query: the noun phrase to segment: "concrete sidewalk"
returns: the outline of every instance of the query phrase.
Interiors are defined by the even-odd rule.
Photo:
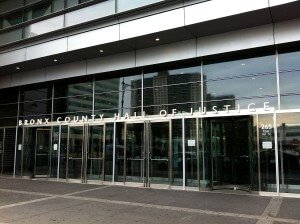
[[[300,223],[300,199],[294,199],[274,197],[266,197],[251,195],[228,194],[212,192],[196,192],[125,187],[119,186],[113,186],[78,184],[0,178],[0,223],[117,223],[189,223],[234,223]]]

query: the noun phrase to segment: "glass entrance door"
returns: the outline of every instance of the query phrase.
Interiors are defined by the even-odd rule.
[[[127,123],[126,126],[126,139],[125,143],[126,147],[126,181],[128,182],[132,182],[141,183],[145,184],[145,165],[146,159],[145,161],[146,156],[145,145],[146,147],[145,130],[145,123]]]
[[[34,174],[34,178],[43,177],[47,178],[49,174],[49,164],[50,166],[49,160],[51,144],[51,129],[38,129],[40,128],[36,129],[36,136],[35,153]]]
[[[88,145],[86,155],[86,177],[87,181],[92,180],[102,180],[103,172],[103,161],[104,143],[105,145],[104,136],[104,125],[96,125],[92,126],[87,126],[88,132],[88,137],[87,135]]]
[[[151,184],[155,184],[170,185],[170,157],[171,153],[170,140],[171,139],[170,132],[170,121],[166,122],[160,122],[126,123],[126,135],[125,146],[126,150],[125,161],[125,168],[126,182],[142,183],[146,187],[150,187]]]
[[[251,154],[251,145],[250,118],[229,118],[227,119],[219,119],[211,120],[211,144],[212,166],[212,189],[218,189],[227,188],[237,190],[237,189],[246,190],[251,190],[251,174],[250,170]]]
[[[149,159],[148,157],[149,165],[148,178],[149,178],[148,182],[151,186],[151,184],[165,184],[170,185],[170,173],[171,169],[170,164],[170,157],[171,153],[170,151],[171,147],[170,122],[158,122],[156,123],[150,123],[149,132]]]
[[[82,180],[83,157],[84,131],[84,127],[82,126],[69,126],[68,141],[68,147],[67,158],[68,156],[67,165],[67,179],[73,179]]]
[[[85,125],[80,126],[69,126],[68,136],[67,167],[67,179],[78,180],[82,182],[86,182],[96,180],[102,180],[103,170],[103,163],[104,139],[104,125],[95,125],[91,126]]]

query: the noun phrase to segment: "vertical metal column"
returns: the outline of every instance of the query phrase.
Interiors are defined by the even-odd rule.
[[[200,190],[200,161],[199,144],[199,119],[201,118],[195,118],[196,120],[196,148],[197,164],[197,182],[199,190]],[[205,175],[203,175],[203,179],[205,180]],[[204,166],[202,169],[204,170]]]
[[[203,61],[201,57],[201,111],[205,110],[204,109],[204,89],[203,86],[204,88],[203,80],[204,82],[203,75]]]
[[[1,171],[1,174],[3,174],[3,164],[4,160],[5,148],[5,137],[6,129],[4,128],[1,129],[3,130],[2,137],[2,155],[1,162],[2,160],[1,165],[1,169],[0,167]]]
[[[92,91],[93,95],[93,99],[91,100],[93,100],[92,105],[92,114],[95,114],[95,77],[93,77],[93,81],[92,86],[93,90]]]
[[[18,100],[17,115],[17,121],[16,130],[15,145],[14,163],[13,179],[14,177],[15,179],[16,173],[16,158],[17,154],[18,140],[18,127],[19,117],[20,111],[19,113],[20,107],[20,90],[19,88],[18,95]]]
[[[69,155],[70,141],[70,126],[68,125],[67,140],[67,151],[66,166],[66,181],[68,181],[68,172],[69,166],[68,168],[69,162]]]
[[[279,64],[279,60],[278,51],[277,48],[275,53],[276,59],[276,75],[277,85],[277,89],[278,105],[278,110],[280,110],[281,106],[280,88],[280,77]]]
[[[102,181],[106,180],[105,179],[104,176],[105,178],[105,172],[104,174],[105,170],[105,147],[106,149],[105,142],[106,128],[106,124],[104,124],[103,127],[103,140],[102,138],[103,143],[103,147],[102,151],[103,149],[102,158],[102,172],[101,170],[102,177]]]
[[[24,138],[25,134],[25,130],[27,130],[23,127],[22,137],[21,150],[21,168],[20,175],[22,179],[23,175],[23,162],[24,164],[23,158],[23,154],[25,153],[23,153],[25,146],[24,148],[25,136]]]
[[[186,188],[186,165],[185,150],[185,120],[186,119],[182,118],[182,147],[183,159],[182,157],[183,161],[183,190],[187,189]]]
[[[279,163],[278,148],[278,144],[277,127],[277,117],[276,112],[274,112],[274,116],[273,117],[274,121],[273,122],[274,126],[274,130],[275,146],[275,157],[276,173],[276,191],[278,197],[279,195],[279,189],[280,191],[279,184]]]
[[[124,135],[125,139],[124,137],[124,144],[123,157],[124,155],[123,164],[123,183],[125,186],[126,178],[126,164],[127,166],[126,161],[127,160],[126,157],[127,141],[127,124],[128,123],[124,122],[124,129],[125,127]]]
[[[174,175],[173,172],[173,152],[172,135],[172,120],[170,120],[169,123],[169,156],[168,161],[169,173],[168,171],[169,175],[169,187],[170,187],[173,180]]]
[[[142,77],[142,84],[141,99],[141,116],[143,116],[144,112],[144,73],[142,68],[142,75],[141,73]]]
[[[256,139],[257,137],[256,141],[257,139],[256,145],[257,143],[257,151],[258,159],[257,157],[258,163],[258,181],[259,189],[257,190],[261,191],[261,175],[260,160],[260,151],[259,136],[259,121],[258,114],[256,114],[256,136],[257,134]]]
[[[113,144],[113,165],[112,178],[112,182],[114,185],[115,181],[115,160],[116,144],[116,122],[114,122],[114,129]]]
[[[60,160],[61,144],[61,125],[59,125],[59,134],[58,147],[58,151],[57,166],[57,181],[59,180],[60,168]]]
[[[149,121],[146,121],[145,124],[145,139],[146,139],[145,143],[145,147],[146,165],[146,187],[150,187],[150,166],[151,146],[152,133],[151,132],[150,125]]]

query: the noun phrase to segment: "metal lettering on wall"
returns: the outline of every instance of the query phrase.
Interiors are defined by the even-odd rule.
[[[216,106],[212,106],[209,112],[205,106],[202,111],[201,107],[196,111],[192,108],[190,108],[189,112],[183,114],[188,114],[189,116],[214,115],[218,114],[222,115],[233,113],[241,113],[243,112],[250,113],[271,111],[272,108],[270,107],[269,102],[264,102],[262,108],[256,108],[255,102],[248,104],[247,108],[243,109],[238,104],[236,110],[230,110],[231,105],[224,105],[222,110]],[[104,114],[94,114],[90,115],[78,116],[68,117],[70,116],[62,117],[58,117],[55,122],[58,124],[64,124],[75,123],[82,122],[80,123],[91,122],[102,121],[106,118]],[[19,120],[18,125],[23,126],[44,125],[53,124],[53,122],[50,122],[50,118],[44,118],[42,119]],[[118,120],[139,119],[144,117],[147,115],[143,114],[142,116],[137,116],[137,112],[134,112],[133,117],[126,113],[122,116],[115,112],[114,117],[110,117],[110,119]],[[173,117],[179,114],[177,109],[173,108],[171,115],[165,110],[161,110],[157,116],[162,117],[172,116]]]

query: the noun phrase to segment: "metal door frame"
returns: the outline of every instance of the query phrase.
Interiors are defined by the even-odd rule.
[[[101,157],[102,162],[102,166],[100,171],[101,179],[98,179],[103,182],[104,180],[104,172],[105,154],[105,134],[106,124],[104,123],[102,124],[88,124],[84,125],[85,129],[84,142],[83,144],[85,145],[84,150],[85,159],[84,160],[83,182],[86,183],[89,181],[97,181],[95,180],[88,180],[87,175],[88,157],[89,142],[90,134],[90,127],[98,126],[102,126],[102,159]]]
[[[136,185],[146,187],[151,187],[150,175],[151,163],[151,149],[151,124],[154,123],[168,123],[169,133],[168,142],[169,140],[168,163],[168,183],[170,184],[155,184],[153,185],[161,186],[165,186],[169,188],[171,185],[173,173],[172,166],[172,154],[173,150],[172,145],[172,119],[167,119],[148,120],[132,121],[125,121],[124,124],[125,137],[124,140],[124,165],[123,184],[125,185],[129,183],[133,185]],[[144,129],[143,133],[144,137],[143,152],[144,156],[143,160],[146,162],[144,162],[143,175],[143,182],[141,183],[130,182],[126,182],[126,161],[127,157],[126,153],[127,143],[127,124],[142,124],[144,125]]]
[[[35,144],[34,157],[34,165],[33,174],[33,178],[42,177],[40,178],[46,177],[47,179],[49,178],[50,168],[49,163],[50,165],[50,158],[49,158],[51,154],[51,149],[52,143],[51,145],[52,139],[52,128],[48,129],[47,129],[44,127],[36,128]],[[49,131],[50,133],[49,138],[49,150],[47,158],[48,158],[48,171],[46,175],[38,175],[36,174],[36,170],[37,152],[36,154],[37,150],[38,144],[37,146],[38,140],[38,131]]]
[[[221,123],[219,124],[226,123],[230,123],[234,124],[237,121],[246,121],[247,123],[247,129],[249,132],[249,120],[250,118],[254,118],[254,116],[248,115],[247,116],[249,119],[243,116],[239,117],[235,117],[235,118],[239,118],[232,121],[226,121],[226,117],[224,121],[220,120],[219,122],[218,120],[223,118],[219,117],[216,117],[209,120],[210,126],[210,137],[211,157],[211,186],[212,190],[226,189],[241,190],[248,191],[248,193],[251,189],[251,182],[252,184],[251,176],[249,176],[249,186],[250,187],[246,188],[241,185],[239,185],[236,183],[229,183],[229,187],[224,186],[223,188],[221,184],[219,187],[215,187],[214,184],[214,158],[212,154],[212,129],[213,123]],[[249,158],[249,175],[251,175],[251,158]],[[251,152],[249,150],[249,157],[251,156]],[[248,138],[249,144],[251,144],[250,138],[249,140]],[[235,182],[236,177],[236,173],[235,174],[234,181]],[[233,167],[233,172],[237,172],[235,170]],[[229,118],[233,118],[234,116],[233,116]],[[250,147],[249,145],[246,147]]]
[[[83,183],[84,182],[83,175],[83,171],[84,153],[84,147],[85,129],[86,125],[84,124],[71,124],[73,125],[68,125],[67,143],[67,153],[66,170],[66,181],[69,182],[79,182]],[[70,140],[70,129],[73,127],[82,127],[82,138],[81,155],[81,172],[80,179],[77,179],[69,178],[69,160]]]
[[[148,136],[147,147],[146,149],[147,151],[146,155],[148,156],[147,162],[148,160],[148,167],[147,165],[148,170],[146,170],[147,174],[147,187],[151,187],[151,185],[154,185],[158,187],[165,187],[170,188],[171,184],[172,186],[173,170],[173,156],[172,137],[172,120],[174,119],[159,119],[161,120],[156,120],[148,121],[147,123],[146,136],[147,138]],[[150,151],[152,146],[151,141],[152,137],[151,133],[151,124],[154,123],[168,123],[169,133],[169,140],[168,163],[168,184],[159,184],[151,183],[150,178],[151,161],[151,151]]]
[[[102,126],[103,128],[103,137],[102,142],[103,140],[102,157],[102,166],[100,175],[102,175],[100,181],[104,180],[104,175],[105,149],[105,131],[106,127],[105,123],[97,124],[99,123],[91,124],[87,124],[89,123],[85,124],[76,124],[68,125],[67,146],[67,152],[66,173],[66,181],[69,182],[77,182],[86,183],[89,181],[94,181],[92,180],[88,180],[87,177],[87,168],[88,158],[89,138],[90,137],[89,128],[95,126]],[[79,179],[75,179],[69,178],[69,163],[70,137],[70,129],[74,127],[81,127],[82,129],[82,142],[81,151],[82,155],[81,162],[81,178]]]
[[[123,170],[124,172],[123,177],[123,181],[124,185],[128,184],[133,185],[135,185],[147,187],[147,173],[146,169],[147,151],[147,144],[148,140],[146,137],[146,131],[147,121],[143,121],[145,120],[141,121],[132,121],[124,122],[124,137],[125,135],[124,142],[124,166]],[[142,154],[144,155],[143,158],[137,160],[141,161],[144,160],[142,168],[142,179],[143,179],[142,183],[134,182],[127,182],[126,179],[127,175],[126,171],[127,165],[127,152],[126,154],[127,148],[127,125],[130,124],[143,124],[143,150]]]

